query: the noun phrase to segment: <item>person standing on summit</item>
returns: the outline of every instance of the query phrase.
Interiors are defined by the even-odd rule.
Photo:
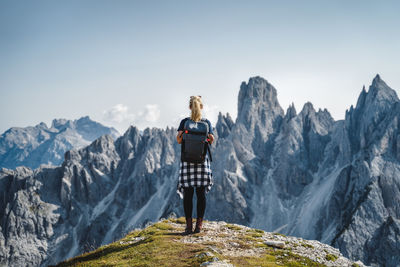
[[[202,117],[201,113],[203,106],[201,96],[190,96],[189,107],[191,111],[191,116],[182,120],[178,128],[177,141],[181,146],[181,156],[179,176],[177,188],[177,192],[182,199],[183,197],[183,202],[186,224],[184,235],[201,232],[202,224],[206,206],[206,195],[210,190],[213,184],[213,178],[210,163],[212,159],[210,147],[214,140],[212,126],[209,120]],[[192,229],[192,216],[194,187],[196,188],[197,204],[197,216],[195,230]]]

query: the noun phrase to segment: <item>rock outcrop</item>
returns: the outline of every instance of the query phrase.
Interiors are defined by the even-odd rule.
[[[276,266],[280,265],[289,266],[313,266],[364,267],[363,263],[359,261],[355,262],[348,259],[341,254],[338,249],[314,240],[308,240],[260,230],[236,224],[230,224],[223,221],[205,221],[201,233],[183,236],[184,228],[184,217],[176,219],[172,218],[163,220],[150,225],[143,229],[137,229],[115,242],[58,264],[57,267],[74,266],[117,265],[138,266],[197,266],[222,267],[245,266]]]

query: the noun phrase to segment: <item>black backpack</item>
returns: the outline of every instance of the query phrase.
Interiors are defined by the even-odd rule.
[[[208,151],[210,156],[210,160],[212,161],[211,152],[209,146],[212,145],[208,143],[209,124],[203,119],[197,123],[189,118],[184,124],[183,139],[181,149],[181,161],[184,161],[194,163],[204,163],[205,159],[207,151]]]

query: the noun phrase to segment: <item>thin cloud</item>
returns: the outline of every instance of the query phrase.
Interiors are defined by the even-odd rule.
[[[103,111],[103,119],[106,121],[116,123],[122,123],[126,121],[131,121],[135,118],[135,114],[129,113],[129,109],[126,105],[122,104],[118,104],[107,110]]]
[[[161,113],[159,106],[156,104],[148,104],[144,106],[144,108],[135,113],[131,112],[130,111],[129,107],[123,104],[116,104],[116,105],[107,110],[103,111],[103,120],[111,124],[118,129],[122,129],[122,132],[127,129],[131,124],[141,129],[148,127],[152,127],[156,126],[159,121]]]
[[[141,121],[150,123],[154,123],[158,122],[161,113],[158,105],[156,104],[147,104],[144,109],[138,113],[137,118]]]
[[[220,110],[219,106],[215,105],[209,106],[211,105],[205,104],[203,106],[203,117],[207,118],[212,124],[215,124],[217,122],[218,114]],[[214,126],[216,125],[212,125]]]

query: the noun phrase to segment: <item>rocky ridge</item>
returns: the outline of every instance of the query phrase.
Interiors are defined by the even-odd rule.
[[[400,261],[400,176],[400,104],[396,93],[377,74],[368,90],[362,89],[356,106],[347,110],[345,120],[334,121],[327,110],[316,110],[311,103],[306,103],[298,114],[292,104],[284,113],[277,100],[277,90],[262,77],[253,77],[239,87],[238,116],[234,122],[230,115],[219,114],[215,127],[216,143],[212,146],[214,185],[207,197],[206,219],[240,224],[264,230],[321,242],[337,248],[347,258],[373,266],[397,266]],[[182,203],[176,192],[180,148],[175,139],[176,128],[147,129],[142,133],[135,127],[131,127],[116,140],[106,134],[85,147],[68,151],[61,167],[42,167],[36,170],[20,167],[15,170],[0,170],[0,262],[12,265],[49,265],[82,253],[89,247],[97,247],[113,242],[132,230],[172,214],[183,215]]]

